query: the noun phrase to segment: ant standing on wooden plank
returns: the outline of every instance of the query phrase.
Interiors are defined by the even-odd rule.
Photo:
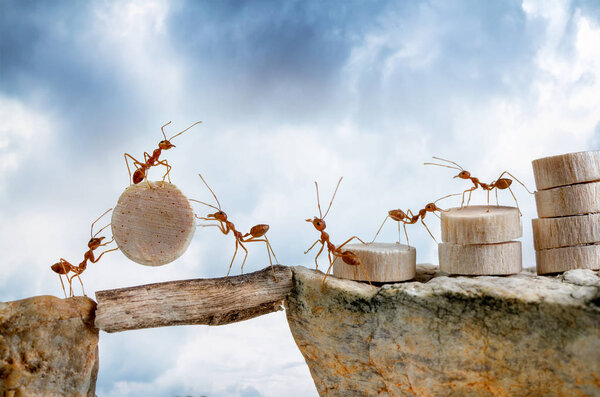
[[[318,207],[320,216],[312,219],[306,219],[306,221],[312,223],[316,230],[320,232],[320,238],[313,243],[304,253],[307,254],[317,243],[321,243],[322,245],[315,258],[316,269],[318,270],[318,264],[317,259],[327,244],[329,264],[330,263],[322,283],[322,289],[324,289],[326,279],[333,265],[334,261],[340,258],[348,265],[356,266],[360,266],[368,282],[372,286],[371,282],[358,256],[350,251],[342,251],[342,247],[349,243],[352,239],[358,239],[361,243],[366,244],[366,243],[356,236],[351,237],[342,244],[336,247],[330,240],[329,234],[325,232],[326,224],[324,220],[329,211],[343,177],[340,177],[325,215],[322,214],[320,204],[318,185],[315,180]],[[332,254],[336,258],[332,261]]]
[[[165,166],[167,170],[163,177],[162,181],[164,184],[165,178],[169,178],[169,182],[171,182],[169,174],[171,169],[171,167],[166,160],[158,160],[163,150],[167,150],[175,146],[170,141],[174,138],[182,134],[194,126],[202,122],[203,121],[199,121],[182,131],[167,139],[164,130],[165,127],[171,123],[171,121],[162,126],[161,130],[165,139],[159,142],[158,148],[154,150],[152,155],[144,151],[144,163],[137,160],[129,154],[125,152],[124,156],[129,174],[130,178],[133,182],[133,184],[137,184],[141,182],[146,178],[148,169],[153,166],[160,164]],[[132,177],[128,161],[128,157],[132,160],[136,170]],[[147,185],[151,188],[149,181]]]
[[[469,205],[472,191],[473,191],[480,187],[487,192],[487,197],[488,211],[489,213],[489,195],[490,191],[495,189],[497,205],[498,205],[498,190],[508,189],[513,197],[520,215],[522,215],[516,198],[510,187],[512,180],[507,178],[502,178],[505,174],[510,176],[525,188],[528,193],[533,194],[523,183],[507,171],[503,171],[497,179],[488,184],[480,182],[478,178],[471,176],[470,172],[465,170],[455,162],[437,157],[433,157],[434,159],[446,162],[453,165],[435,163],[429,162],[423,164],[428,165],[434,165],[459,170],[459,174],[453,177],[469,180],[475,185],[471,188],[466,190],[462,193],[461,209],[463,207],[464,201],[464,194],[469,192],[469,197],[467,202],[467,206]]]
[[[415,224],[420,219],[422,224],[423,224],[432,238],[437,242],[437,241],[425,223],[424,219],[427,213],[430,212],[439,217],[439,215],[435,212],[445,212],[448,210],[444,210],[438,207],[435,203],[443,199],[460,194],[461,193],[444,196],[431,203],[429,203],[415,215],[409,208],[406,213],[400,209],[390,210],[377,232],[371,243],[373,243],[383,227],[388,218],[390,218],[398,222],[399,243],[400,241],[400,223],[402,223],[407,242],[407,249],[409,249],[409,241],[406,229],[406,224]]]
[[[91,238],[88,243],[88,251],[85,252],[83,261],[77,266],[73,265],[66,260],[62,258],[58,262],[51,266],[51,269],[58,274],[65,297],[67,297],[66,291],[62,279],[62,275],[66,275],[70,290],[69,297],[73,297],[72,279],[77,277],[81,283],[83,295],[86,296],[80,275],[86,270],[88,260],[92,263],[97,263],[105,253],[117,250],[118,248],[111,249],[103,252],[96,258],[93,251],[98,248],[110,244],[114,239],[104,243],[101,241],[106,237],[95,237],[111,224],[106,225],[94,234],[93,233],[94,224],[113,209],[111,207],[91,224]],[[69,277],[68,272],[73,272],[73,275]]]
[[[235,225],[229,221],[226,213],[222,210],[218,199],[216,195],[204,179],[201,174],[198,174],[217,202],[218,208],[210,204],[194,199],[189,200],[206,205],[217,210],[214,214],[209,214],[205,217],[198,217],[195,213],[194,216],[198,219],[212,221],[217,221],[219,224],[204,224],[198,226],[207,227],[216,226],[223,234],[227,234],[231,231],[235,239],[235,250],[227,274],[228,277],[239,246],[245,251],[245,256],[241,266],[241,270],[243,274],[243,267],[248,256],[248,252],[243,243],[252,242],[265,242],[270,263],[275,281],[278,282],[273,266],[271,254],[278,265],[278,261],[270,243],[267,238],[266,234],[269,229],[269,225],[263,224],[259,224],[252,227],[249,233],[243,234],[235,229]]]

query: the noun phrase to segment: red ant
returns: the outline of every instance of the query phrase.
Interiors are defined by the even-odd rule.
[[[352,239],[358,239],[361,243],[366,244],[366,243],[356,236],[351,237],[342,244],[336,247],[330,240],[329,234],[325,232],[326,224],[324,220],[329,211],[343,177],[340,177],[325,215],[322,214],[320,204],[318,185],[315,180],[318,207],[320,216],[312,219],[306,219],[306,221],[312,223],[316,230],[320,232],[320,239],[316,240],[303,254],[307,254],[317,243],[321,243],[322,245],[315,258],[316,269],[318,270],[318,264],[317,259],[327,244],[329,264],[330,263],[322,283],[322,289],[324,289],[326,279],[335,261],[340,257],[346,264],[354,266],[360,266],[368,282],[372,286],[371,282],[358,256],[350,251],[342,251],[342,247],[349,243]],[[336,258],[332,261],[332,254]]]
[[[167,140],[164,130],[165,127],[171,123],[171,121],[162,126],[161,130],[165,139],[158,143],[158,148],[154,150],[152,155],[151,155],[144,151],[144,163],[137,160],[126,152],[124,155],[129,175],[133,182],[133,184],[137,184],[141,182],[146,178],[147,170],[151,167],[160,164],[165,166],[168,169],[163,177],[163,183],[168,176],[169,182],[171,182],[169,174],[171,169],[171,167],[166,160],[158,160],[161,154],[162,150],[168,150],[173,147],[176,147],[170,141],[174,138],[182,134],[197,124],[201,123],[201,121],[195,123]],[[132,177],[128,162],[128,156],[136,167],[136,170]],[[147,185],[151,188],[149,181]]]
[[[73,296],[72,280],[76,277],[79,279],[82,287],[82,291],[85,297],[84,288],[80,276],[86,269],[88,260],[92,263],[97,263],[105,253],[117,250],[118,248],[111,249],[103,252],[96,258],[93,251],[98,248],[110,244],[114,239],[104,243],[101,241],[106,237],[95,237],[111,224],[106,225],[94,234],[92,235],[94,224],[113,209],[111,207],[91,224],[91,238],[88,243],[88,251],[85,252],[83,261],[77,266],[73,265],[63,258],[60,258],[59,262],[51,266],[51,269],[58,274],[66,298],[67,296],[66,291],[62,279],[62,275],[65,275],[69,284],[70,291],[69,296]],[[68,276],[68,272],[74,272],[72,276]]]
[[[265,242],[274,278],[277,283],[278,281],[273,266],[271,255],[272,253],[277,265],[278,261],[270,243],[267,238],[266,234],[269,229],[269,225],[263,224],[259,224],[252,227],[249,233],[243,234],[235,229],[235,225],[229,221],[226,213],[221,210],[220,203],[216,195],[204,179],[201,174],[198,174],[217,202],[218,208],[210,204],[194,199],[189,200],[200,203],[217,210],[214,214],[209,214],[205,217],[198,217],[195,213],[194,215],[197,219],[210,221],[215,220],[219,223],[215,224],[199,225],[203,227],[218,227],[223,234],[228,234],[231,230],[235,239],[235,249],[227,274],[228,277],[239,246],[245,251],[245,256],[241,266],[241,270],[243,274],[243,267],[248,256],[248,252],[243,243],[252,242]]]
[[[475,185],[471,188],[466,190],[462,193],[461,209],[464,204],[464,194],[469,192],[469,197],[467,202],[467,206],[469,205],[472,191],[473,191],[480,187],[487,192],[487,197],[488,211],[489,213],[489,195],[490,191],[495,189],[496,201],[498,206],[498,190],[508,189],[513,197],[520,215],[522,215],[516,198],[510,187],[512,180],[507,178],[502,178],[505,174],[510,176],[525,188],[528,193],[533,194],[523,183],[507,171],[502,172],[496,180],[488,184],[480,182],[478,178],[471,176],[470,172],[465,170],[455,162],[437,157],[433,157],[431,158],[449,163],[454,165],[431,163],[423,163],[426,165],[433,165],[460,170],[459,174],[453,177],[455,178],[468,179]]]
[[[460,194],[453,194],[442,197],[431,203],[429,203],[415,215],[409,208],[406,213],[400,209],[390,210],[377,232],[371,243],[373,243],[383,227],[388,218],[390,218],[398,222],[399,242],[400,240],[400,223],[402,223],[407,242],[407,249],[409,249],[409,241],[406,229],[406,224],[415,224],[420,219],[422,224],[423,224],[432,238],[437,242],[437,241],[425,223],[424,219],[427,213],[430,212],[439,217],[439,215],[435,212],[445,212],[449,210],[444,210],[438,207],[435,203],[443,199]]]

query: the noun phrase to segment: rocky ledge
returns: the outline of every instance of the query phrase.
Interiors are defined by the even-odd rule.
[[[416,281],[394,284],[373,288],[367,284],[332,278],[328,280],[326,289],[321,291],[322,273],[302,267],[293,268],[294,287],[287,301],[287,315],[292,333],[308,364],[320,395],[360,396],[365,395],[505,396],[558,395],[570,396],[600,395],[600,275],[592,270],[572,270],[555,277],[539,276],[527,271],[510,277],[449,277],[432,266],[418,266]]]
[[[98,366],[98,330],[94,326],[95,302],[86,297],[77,297],[66,299],[61,299],[51,296],[39,296],[12,302],[0,302],[0,397],[23,396],[94,396]]]

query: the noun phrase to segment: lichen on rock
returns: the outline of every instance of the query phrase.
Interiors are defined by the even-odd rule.
[[[432,266],[417,266],[417,281],[385,285],[378,288],[348,280],[328,279],[326,290],[321,291],[322,274],[302,267],[293,267],[294,287],[287,301],[287,317],[295,340],[305,358],[320,394],[349,396],[370,395],[398,396],[403,395],[467,396],[494,395],[526,396],[535,395],[600,395],[600,278],[597,272],[589,270],[572,270],[560,276],[545,277],[526,272],[507,277],[449,277]]]
[[[67,299],[61,299],[51,296],[39,296],[11,302],[0,302],[0,396],[95,396],[95,388],[98,369],[98,330],[94,326],[95,302],[87,297],[75,297]]]

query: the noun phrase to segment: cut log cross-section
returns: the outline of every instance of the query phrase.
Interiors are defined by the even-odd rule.
[[[371,282],[396,282],[409,280],[415,278],[416,260],[416,248],[397,243],[372,243],[367,245],[361,244],[349,244],[343,247],[343,250],[347,250],[352,252],[359,257]],[[367,281],[360,266],[355,266],[349,265],[339,259],[334,262],[333,269],[333,274],[335,277],[362,281]]]
[[[600,186],[600,151],[584,152],[570,153],[533,160],[532,165],[538,190],[535,195],[539,219],[532,219],[533,235],[538,275],[561,272],[572,269],[600,269]]]
[[[453,208],[441,214],[442,242],[438,247],[440,270],[451,274],[464,275],[506,275],[518,273],[522,268],[522,257],[521,242],[511,240],[522,237],[522,225],[518,209],[514,207],[484,206],[472,206],[460,208]]]

